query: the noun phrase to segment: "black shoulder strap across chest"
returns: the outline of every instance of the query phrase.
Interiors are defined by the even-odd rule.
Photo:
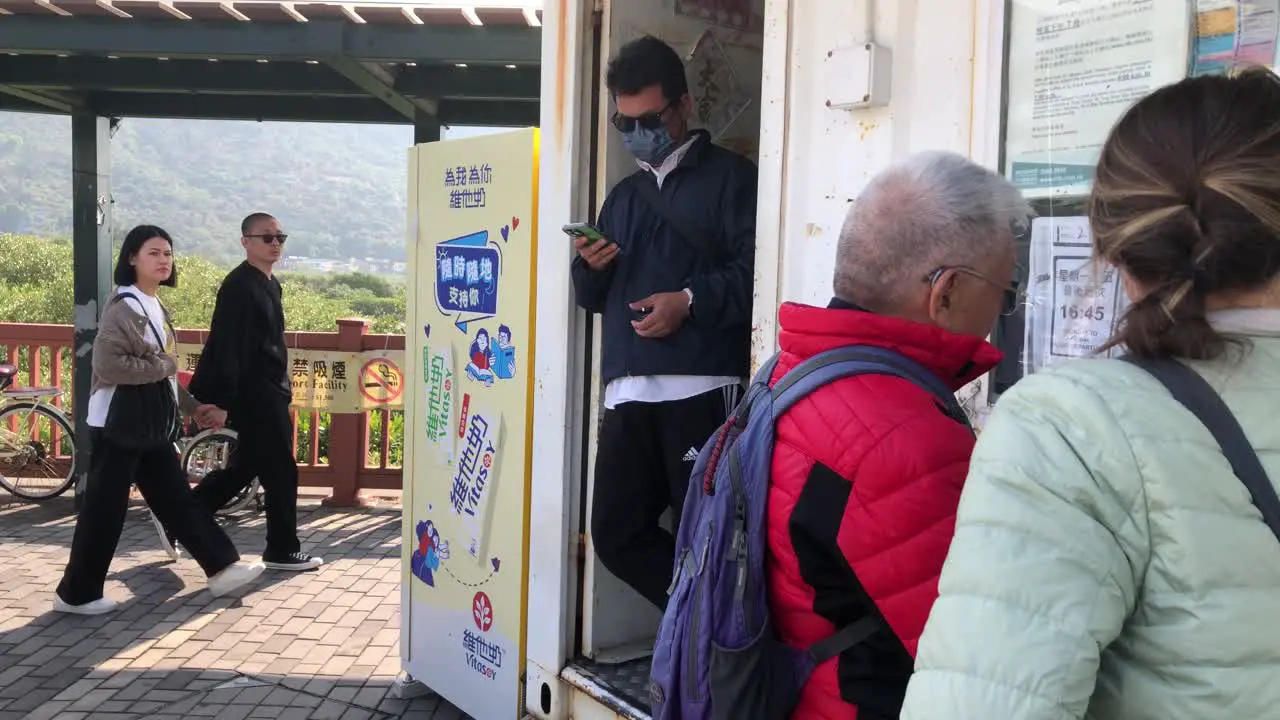
[[[1235,474],[1248,490],[1253,502],[1276,537],[1280,540],[1280,498],[1238,421],[1216,391],[1194,370],[1175,360],[1156,360],[1125,356],[1123,360],[1148,372],[1165,386],[1176,400],[1193,413],[1210,432],[1221,448]]]
[[[635,183],[640,194],[658,214],[672,229],[700,252],[715,261],[722,260],[724,253],[721,244],[713,240],[713,236],[699,228],[682,216],[678,214],[663,195],[653,177],[639,177]]]

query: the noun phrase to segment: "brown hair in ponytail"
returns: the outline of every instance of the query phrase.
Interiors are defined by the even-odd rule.
[[[1266,69],[1251,69],[1233,76],[1191,78],[1161,89],[1138,102],[1116,124],[1102,150],[1089,207],[1096,256],[1119,267],[1149,292],[1132,304],[1107,347],[1122,346],[1141,357],[1211,359],[1220,356],[1232,342],[1212,328],[1207,319],[1207,300],[1211,295],[1259,290],[1280,274],[1280,79]]]

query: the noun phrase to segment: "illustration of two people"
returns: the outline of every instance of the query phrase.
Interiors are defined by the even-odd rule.
[[[479,329],[469,349],[469,362],[466,367],[466,372],[469,378],[483,383],[491,387],[495,379],[509,379],[514,377],[516,368],[515,351],[512,341],[510,327],[501,324],[498,329],[496,346],[491,341],[487,329]]]
[[[419,542],[411,558],[411,570],[413,574],[430,587],[434,587],[434,574],[440,570],[442,560],[449,560],[449,545],[447,541],[442,541],[438,530],[432,521],[428,520],[417,523],[416,534]]]

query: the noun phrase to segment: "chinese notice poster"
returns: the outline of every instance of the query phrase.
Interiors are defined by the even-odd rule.
[[[1062,360],[1093,356],[1113,335],[1118,320],[1128,305],[1117,271],[1107,263],[1093,259],[1091,255],[1091,236],[1087,217],[1045,217],[1032,222],[1029,276],[1029,306],[1027,315],[1025,343],[1026,361],[1025,373],[1030,374]],[[1113,348],[1104,356],[1113,356],[1121,352]]]
[[[1185,0],[1014,0],[1012,6],[1008,68],[1007,152],[1009,177],[1030,198],[1087,193],[1100,148],[1113,124],[1130,105],[1156,88],[1181,80],[1187,72],[1191,24],[1189,8]]]
[[[531,375],[535,301],[537,130],[520,131],[419,145],[411,151],[411,304],[408,339],[411,386],[406,393],[406,447],[408,451],[405,509],[405,584],[408,588],[406,670],[474,718],[518,717],[525,625],[525,570],[533,379]]]

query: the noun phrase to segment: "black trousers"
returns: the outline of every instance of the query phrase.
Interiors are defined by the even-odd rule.
[[[130,486],[136,484],[152,511],[166,528],[172,528],[175,535],[209,577],[239,560],[236,548],[208,510],[195,500],[175,450],[168,445],[145,451],[137,451],[117,446],[100,434],[96,434],[92,441],[91,465],[86,484],[84,502],[76,523],[69,562],[57,590],[62,600],[75,606],[103,598],[103,586],[125,522],[128,507]]]
[[[257,477],[264,490],[267,531],[265,558],[277,559],[300,550],[297,526],[298,470],[292,446],[293,427],[287,399],[268,398],[250,410],[236,411],[229,418],[229,424],[238,432],[238,440],[226,468],[208,473],[194,490],[195,496],[212,512],[222,507]]]
[[[659,525],[659,518],[669,505],[680,515],[697,453],[727,417],[742,391],[739,385],[718,389],[685,399],[659,403],[627,402],[605,411],[598,440],[592,509],[592,537],[595,551],[606,568],[662,610],[666,607],[668,587],[672,579],[675,544],[674,536]]]

